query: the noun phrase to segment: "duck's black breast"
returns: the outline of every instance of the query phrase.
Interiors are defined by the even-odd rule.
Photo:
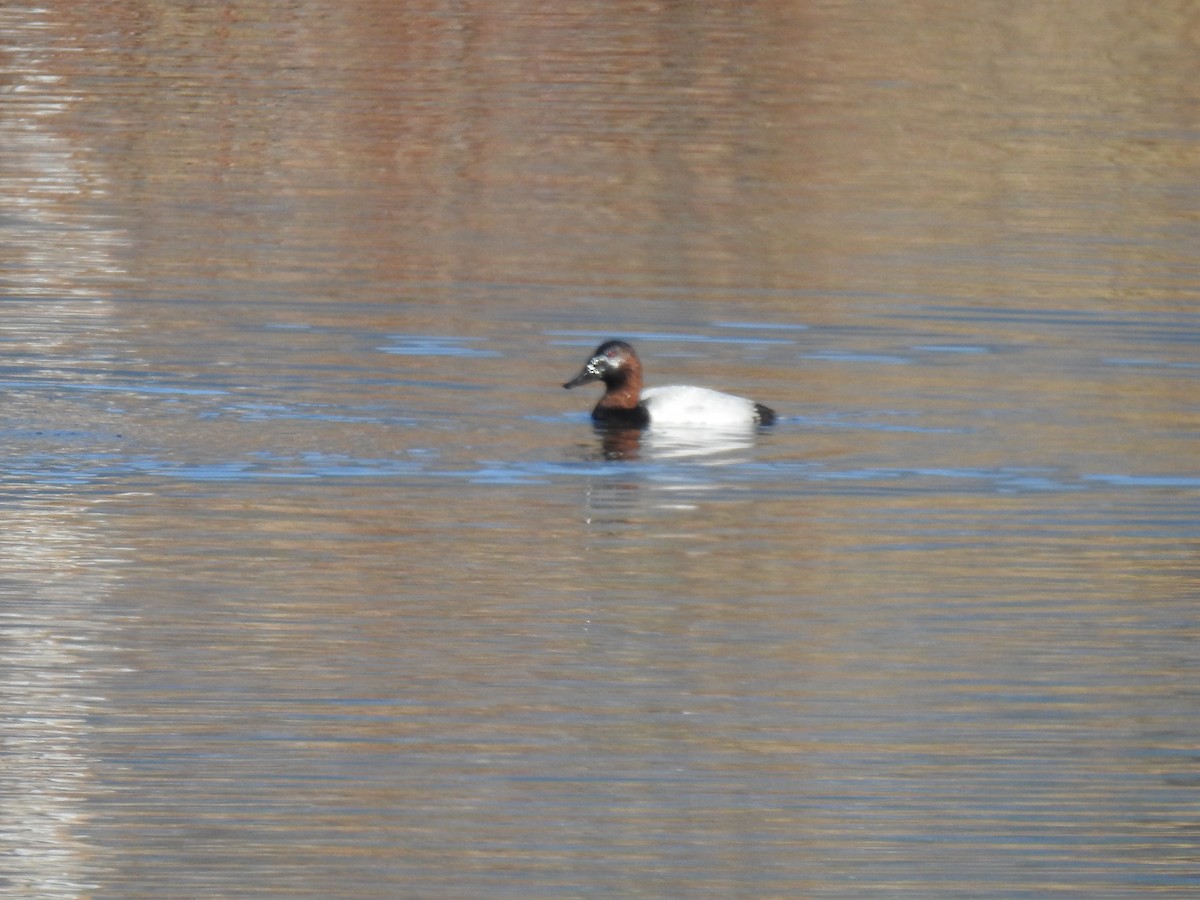
[[[643,405],[639,404],[635,407],[629,408],[606,407],[602,405],[597,405],[592,412],[593,421],[598,425],[609,427],[634,428],[644,428],[649,424],[650,418],[649,413]]]

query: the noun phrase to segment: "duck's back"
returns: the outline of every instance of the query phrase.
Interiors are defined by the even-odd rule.
[[[734,395],[700,387],[676,385],[645,389],[641,394],[641,403],[648,410],[650,426],[678,426],[724,428],[749,428],[761,423],[767,423],[764,413],[773,418],[773,413],[748,399]]]

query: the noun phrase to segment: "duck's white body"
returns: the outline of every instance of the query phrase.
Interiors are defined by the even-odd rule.
[[[673,385],[644,389],[641,393],[641,404],[647,409],[650,427],[679,427],[723,429],[748,429],[756,427],[761,422],[755,402],[742,397],[702,387],[686,385]]]

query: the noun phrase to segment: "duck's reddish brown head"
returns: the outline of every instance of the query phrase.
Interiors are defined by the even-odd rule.
[[[562,386],[568,389],[596,381],[601,381],[605,384],[606,392],[593,411],[593,418],[598,421],[621,420],[640,427],[646,423],[647,416],[644,409],[639,404],[642,387],[641,364],[632,346],[623,341],[611,340],[601,344],[594,352],[579,374]]]
[[[641,389],[641,369],[640,362],[632,346],[625,342],[617,340],[610,340],[599,346],[577,376],[562,385],[568,389],[595,381],[603,381],[610,392],[615,388],[637,385],[633,397],[635,406]]]

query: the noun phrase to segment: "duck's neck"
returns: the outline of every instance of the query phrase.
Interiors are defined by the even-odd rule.
[[[640,406],[640,396],[642,385],[641,372],[631,371],[619,382],[606,383],[606,391],[593,411],[593,418],[599,422],[616,422],[640,427],[646,424],[648,417],[644,408]]]
[[[640,372],[635,369],[624,373],[624,377],[619,381],[606,383],[606,391],[597,405],[597,410],[603,409],[610,410],[632,410],[637,408],[640,401],[640,395],[642,388],[642,380]]]

